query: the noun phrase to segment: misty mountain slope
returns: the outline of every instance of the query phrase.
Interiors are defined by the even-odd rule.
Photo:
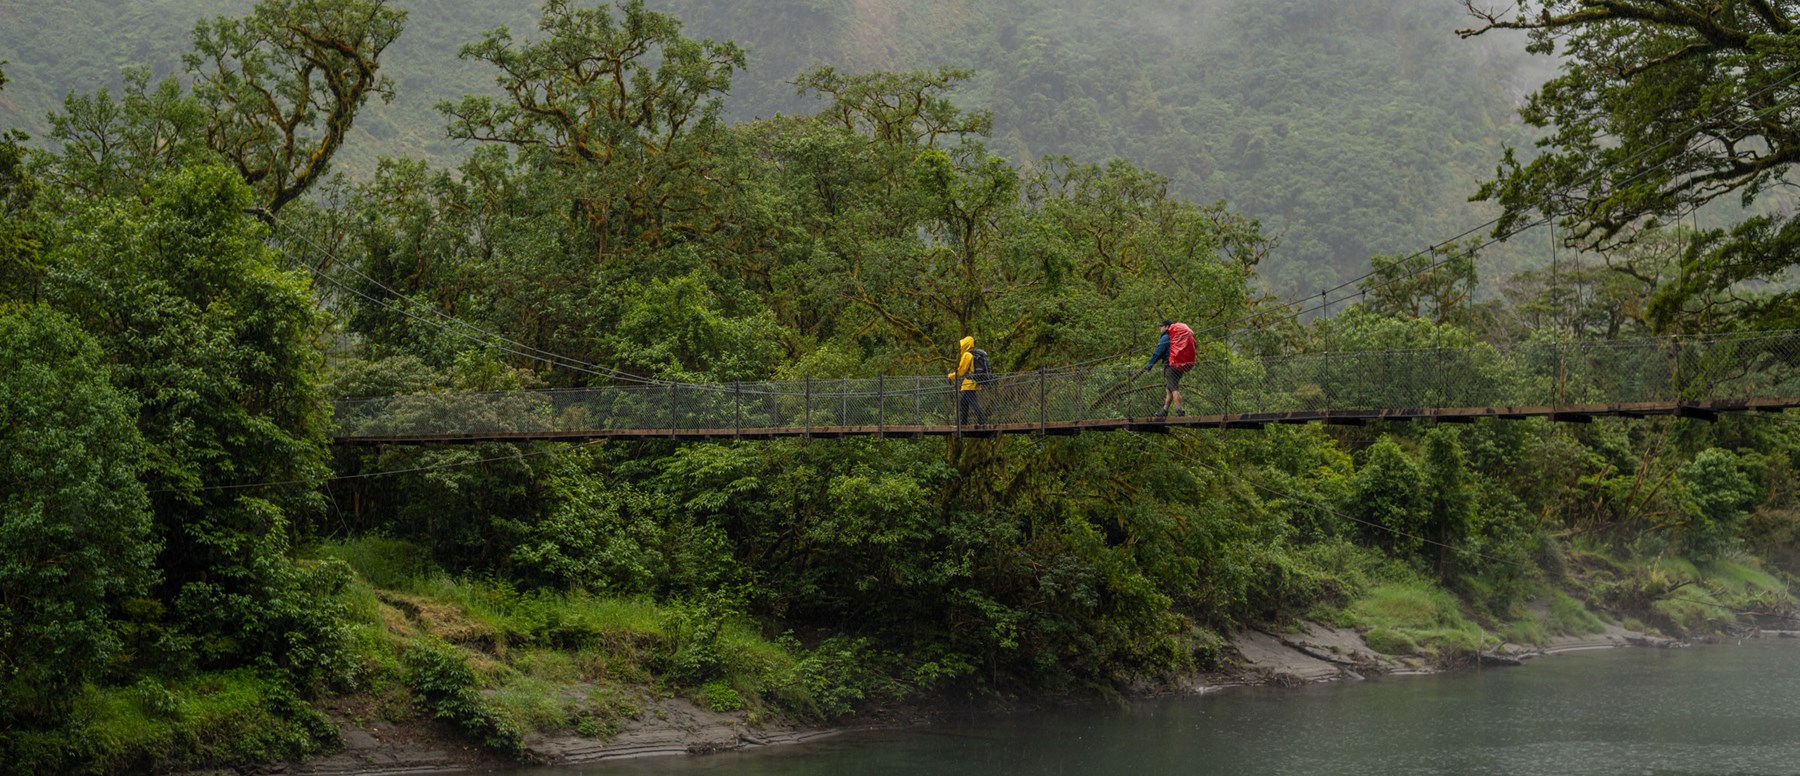
[[[1275,290],[1297,295],[1362,271],[1372,253],[1409,252],[1486,220],[1489,211],[1464,201],[1482,175],[1490,174],[1503,142],[1527,143],[1512,110],[1518,97],[1546,73],[1545,63],[1524,57],[1515,40],[1460,41],[1451,32],[1465,21],[1456,5],[1438,0],[1221,0],[1119,4],[1080,0],[664,0],[651,6],[680,15],[692,35],[737,40],[749,49],[749,69],[738,77],[729,105],[739,119],[812,111],[816,102],[796,94],[791,81],[802,69],[825,62],[850,71],[956,66],[977,72],[957,94],[963,105],[994,112],[994,150],[1023,161],[1058,154],[1089,162],[1121,157],[1168,176],[1176,192],[1201,201],[1225,198],[1233,208],[1261,218],[1283,245],[1264,273]],[[0,56],[14,82],[0,97],[0,123],[44,134],[44,117],[69,90],[116,84],[119,67],[138,63],[160,74],[176,72],[193,22],[208,15],[246,13],[250,0],[78,0],[56,4],[0,0]],[[407,31],[384,58],[398,97],[363,113],[339,168],[356,175],[382,155],[418,156],[450,164],[467,148],[446,138],[434,103],[492,87],[491,74],[454,56],[457,48],[504,24],[522,38],[534,32],[535,4],[442,0],[402,0],[410,12]],[[1518,265],[1521,247],[1493,251],[1484,265],[1490,273]]]

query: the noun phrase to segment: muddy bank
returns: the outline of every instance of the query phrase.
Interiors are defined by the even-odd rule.
[[[525,761],[545,765],[575,765],[622,758],[712,753],[746,748],[806,742],[839,732],[838,728],[819,729],[753,725],[744,713],[710,712],[683,698],[657,698],[644,700],[641,714],[621,725],[619,732],[603,740],[573,734],[530,738],[526,740]],[[324,776],[425,773],[517,765],[481,752],[473,744],[457,739],[447,726],[431,722],[361,724],[336,713],[345,746],[339,753],[293,766],[286,772]]]
[[[527,739],[526,760],[542,765],[576,765],[612,759],[709,753],[807,742],[852,729],[904,726],[929,722],[928,711],[834,727],[796,727],[754,722],[745,712],[709,712],[684,698],[648,698],[641,700],[641,712],[604,740],[571,734]],[[1260,685],[1292,686],[1324,682],[1365,679],[1372,676],[1434,673],[1446,669],[1417,656],[1388,656],[1371,649],[1357,631],[1308,622],[1288,630],[1253,629],[1236,632],[1230,641],[1231,661],[1226,669],[1187,677],[1170,686],[1140,688],[1140,692],[1198,694],[1235,686]],[[512,764],[483,754],[438,724],[427,722],[358,724],[346,710],[337,710],[345,748],[337,754],[289,767],[286,772],[332,776],[442,772]],[[1503,644],[1460,666],[1517,665],[1534,657],[1568,651],[1636,646],[1673,647],[1683,643],[1611,625],[1593,635],[1556,637],[1541,647]]]

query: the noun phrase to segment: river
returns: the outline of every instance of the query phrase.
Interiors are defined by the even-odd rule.
[[[1765,639],[1673,650],[1629,649],[1567,653],[1535,660],[1524,666],[1291,688],[1230,688],[1201,696],[1144,700],[1121,707],[1094,707],[962,718],[929,727],[845,734],[805,744],[704,756],[630,760],[588,766],[507,771],[508,776],[772,776],[986,774],[1026,776],[1071,774],[1800,774],[1800,641]]]

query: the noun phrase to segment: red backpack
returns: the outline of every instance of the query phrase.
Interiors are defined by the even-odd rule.
[[[1182,323],[1173,323],[1169,328],[1168,333],[1170,341],[1170,348],[1168,354],[1168,363],[1172,368],[1191,367],[1195,362],[1197,348],[1194,334],[1188,326]]]

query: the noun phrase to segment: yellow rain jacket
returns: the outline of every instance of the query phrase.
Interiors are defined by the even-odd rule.
[[[972,374],[974,367],[974,361],[971,351],[974,346],[974,339],[971,335],[960,339],[960,356],[956,371],[947,375],[947,379],[955,379],[962,376],[961,391],[976,391],[981,389]]]

